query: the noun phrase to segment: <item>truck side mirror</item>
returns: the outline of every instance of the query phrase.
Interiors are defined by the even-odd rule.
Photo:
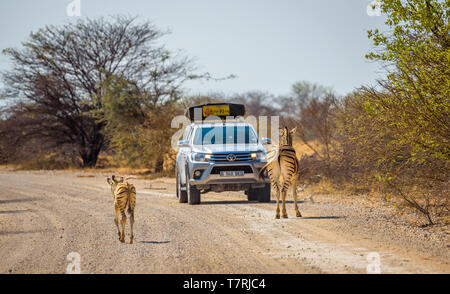
[[[271,139],[269,138],[262,138],[262,144],[264,145],[268,145],[272,143]]]
[[[189,141],[187,140],[180,140],[180,142],[179,140],[177,144],[178,146],[179,147],[188,147],[189,145]]]

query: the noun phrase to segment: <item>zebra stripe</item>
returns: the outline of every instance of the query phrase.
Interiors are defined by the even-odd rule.
[[[117,184],[115,191],[115,196],[114,201],[116,206],[117,205],[120,210],[121,214],[125,213],[125,210],[128,206],[128,212],[134,211],[136,200],[136,191],[135,186],[127,182],[123,183],[121,183]]]

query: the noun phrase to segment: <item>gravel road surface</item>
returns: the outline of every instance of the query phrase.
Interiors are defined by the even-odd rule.
[[[373,272],[390,273],[450,273],[448,231],[444,229],[438,232],[406,225],[384,210],[347,203],[337,203],[319,198],[315,200],[300,194],[300,209],[304,218],[295,218],[292,201],[288,202],[288,219],[274,220],[275,203],[248,203],[243,192],[202,194],[202,205],[191,206],[178,203],[175,194],[175,180],[167,178],[153,180],[131,179],[137,189],[137,201],[135,213],[135,241],[133,245],[119,242],[113,220],[114,212],[110,190],[104,173],[38,171],[34,172],[0,170],[0,273],[65,273],[70,261],[66,258],[71,251],[80,254],[80,273],[360,273]],[[129,237],[129,223],[127,223],[127,242]]]

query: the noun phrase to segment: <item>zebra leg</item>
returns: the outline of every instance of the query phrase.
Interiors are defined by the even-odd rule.
[[[275,183],[273,186],[273,190],[275,191],[276,195],[277,203],[275,219],[279,219],[280,217],[280,212],[279,203],[280,193],[277,185]]]
[[[131,231],[130,240],[130,244],[133,244],[133,236],[134,238],[133,232],[134,216],[134,212],[132,209],[130,212],[130,227]]]
[[[115,217],[114,219],[116,226],[119,238],[120,238],[121,234],[119,227],[118,218],[120,211],[118,207],[115,207]]]
[[[295,174],[294,179],[292,182],[292,191],[294,200],[294,204],[296,215],[296,217],[302,217],[302,216],[298,208],[297,201],[297,177]]]
[[[121,221],[122,229],[122,233],[120,239],[121,242],[124,242],[125,234],[125,229],[126,219],[126,215],[124,211],[121,211],[122,218]]]
[[[286,210],[285,202],[286,198],[286,189],[282,189],[281,193],[282,203],[282,217],[284,218],[288,218],[288,216]]]

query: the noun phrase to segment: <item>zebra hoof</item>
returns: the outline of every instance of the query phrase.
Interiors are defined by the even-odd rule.
[[[296,215],[296,217],[302,217],[302,216],[300,212],[297,212]]]
[[[119,238],[120,242],[125,243],[124,239],[120,238],[120,240]]]
[[[288,218],[288,215],[287,214],[283,214],[282,217],[283,218]]]
[[[276,215],[275,218],[276,219],[280,219],[280,215]]]

